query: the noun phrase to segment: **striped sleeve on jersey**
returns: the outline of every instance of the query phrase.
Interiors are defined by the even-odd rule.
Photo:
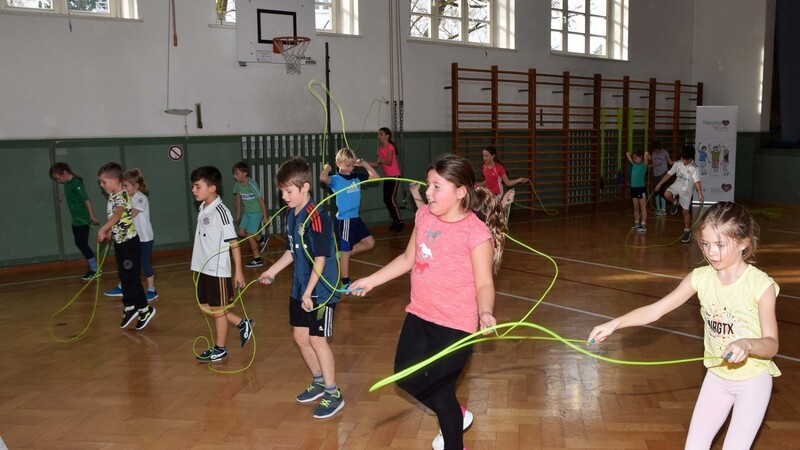
[[[322,233],[322,221],[318,210],[312,212],[316,206],[311,202],[306,206],[306,211],[310,217],[309,222],[310,220],[311,228],[312,230],[318,233]]]
[[[220,204],[215,208],[220,216],[223,225],[228,225],[233,223],[232,219],[227,209],[224,205]]]

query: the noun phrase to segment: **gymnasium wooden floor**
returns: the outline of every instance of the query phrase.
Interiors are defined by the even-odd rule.
[[[333,346],[337,367],[337,380],[346,400],[345,409],[328,421],[311,418],[312,406],[295,403],[294,396],[307,385],[310,377],[292,340],[287,320],[288,268],[271,287],[255,285],[244,294],[247,313],[256,320],[254,341],[242,350],[233,329],[228,333],[229,358],[213,369],[233,371],[245,367],[254,355],[252,366],[242,373],[220,374],[195,361],[192,349],[194,338],[209,334],[203,316],[194,304],[188,252],[156,253],[158,298],[157,315],[144,331],[119,330],[120,300],[99,297],[93,322],[80,341],[57,343],[48,332],[65,339],[78,333],[91,318],[96,284],[92,284],[67,311],[50,320],[82,287],[83,262],[0,269],[0,334],[5,349],[0,374],[0,437],[8,448],[96,449],[100,448],[428,449],[437,431],[436,419],[392,385],[369,394],[371,384],[391,374],[394,349],[408,299],[408,276],[394,281],[364,298],[345,298],[337,310]],[[681,449],[704,371],[701,363],[651,366],[619,365],[598,361],[556,342],[528,340],[479,343],[460,384],[459,397],[476,416],[464,439],[469,449]],[[702,259],[696,245],[649,246],[676,241],[682,228],[679,216],[649,219],[647,235],[629,235],[631,212],[623,211],[562,212],[556,215],[512,213],[510,234],[554,258],[560,272],[554,288],[528,319],[567,338],[584,339],[594,325],[665,295]],[[758,264],[782,286],[778,306],[781,346],[777,363],[784,375],[776,379],[769,409],[754,449],[800,448],[800,210],[784,209],[780,218],[757,216],[763,230]],[[650,328],[620,330],[603,344],[585,347],[604,356],[633,361],[661,361],[702,356],[702,327],[696,297]],[[521,319],[548,287],[555,273],[552,262],[509,243],[498,279],[496,315],[501,322]],[[379,244],[373,251],[354,257],[353,278],[374,271],[404,249],[409,232],[391,235],[374,227]],[[117,281],[112,260],[99,283],[100,291],[113,287]],[[273,238],[269,256],[275,258],[281,244]],[[247,270],[246,276],[254,280],[261,270]],[[519,335],[533,335],[531,330],[516,330]]]

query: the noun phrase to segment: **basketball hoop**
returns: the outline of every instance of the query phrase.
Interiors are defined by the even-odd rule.
[[[287,74],[301,74],[300,63],[304,56],[307,47],[310,41],[309,37],[289,36],[283,37],[273,37],[273,52],[282,54],[286,62]]]

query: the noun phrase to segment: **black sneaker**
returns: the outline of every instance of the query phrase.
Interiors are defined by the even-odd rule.
[[[691,240],[691,236],[689,231],[688,230],[683,233],[681,240],[682,243],[689,243]]]
[[[269,236],[267,235],[262,235],[259,242],[259,250],[262,254],[263,253],[267,247],[269,240]]]
[[[396,222],[392,222],[388,230],[391,231],[397,231],[398,223]]]
[[[246,264],[247,269],[248,268],[255,268],[263,266],[263,261],[261,258],[257,258],[252,261]]]
[[[253,322],[249,319],[242,319],[238,325],[240,336],[241,342],[241,346],[244,347],[250,339],[252,335],[252,328]]]
[[[148,305],[146,312],[139,312],[137,324],[135,326],[135,330],[141,330],[146,327],[149,322],[154,316],[156,313],[156,309]]]
[[[227,357],[227,349],[224,347],[220,348],[212,347],[202,353],[195,358],[201,362],[217,362]]]
[[[102,273],[103,272],[99,270],[93,271],[90,270],[85,274],[81,276],[81,280],[84,281],[89,281],[99,277]]]
[[[403,231],[404,225],[405,224],[401,221],[402,222],[398,222],[394,231],[398,232],[398,233]]]
[[[131,306],[123,308],[123,316],[120,328],[125,328],[132,323],[134,319],[138,317],[139,314],[135,307],[136,306]]]

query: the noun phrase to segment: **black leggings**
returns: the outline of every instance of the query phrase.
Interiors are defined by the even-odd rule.
[[[89,260],[95,257],[95,255],[88,243],[90,228],[88,225],[73,225],[72,230],[75,244],[81,252],[85,259]]]
[[[444,439],[446,449],[463,449],[463,418],[460,405],[456,397],[456,383],[471,353],[471,347],[466,347],[436,361],[425,368],[397,382],[400,387],[434,412],[437,416]],[[395,360],[395,372],[398,372],[428,358],[461,338],[468,336],[466,332],[438,325],[424,320],[412,314],[407,314],[398,342]]]
[[[393,223],[401,223],[402,221],[398,205],[396,200],[396,196],[399,185],[399,180],[390,180],[388,179],[383,181],[383,200],[392,219]]]

